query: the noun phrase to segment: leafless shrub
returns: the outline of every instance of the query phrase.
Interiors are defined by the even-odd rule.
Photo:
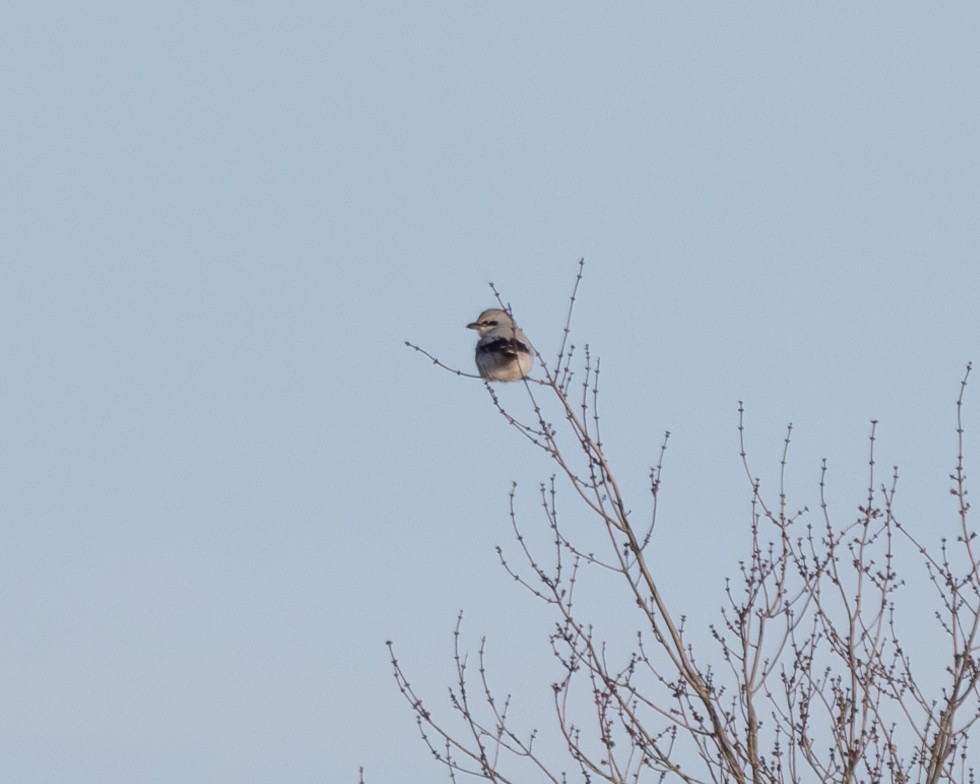
[[[537,356],[542,380],[523,382],[534,416],[523,421],[511,413],[487,384],[491,402],[510,426],[549,456],[606,542],[604,551],[583,548],[558,520],[555,479],[540,487],[543,518],[553,537],[553,548],[544,559],[526,543],[511,500],[511,519],[522,564],[514,565],[500,552],[502,568],[555,614],[551,645],[561,676],[552,684],[554,713],[550,719],[568,755],[550,760],[536,748],[537,732],[512,727],[510,695],[502,699],[489,684],[482,643],[473,674],[460,641],[460,615],[454,634],[455,679],[449,691],[449,717],[434,715],[411,685],[389,642],[394,678],[414,713],[424,742],[455,782],[466,776],[494,782],[754,782],[974,782],[968,748],[969,732],[979,715],[980,577],[975,530],[970,527],[964,460],[963,399],[970,370],[968,364],[957,402],[957,456],[950,478],[959,533],[935,548],[901,524],[893,511],[898,469],[881,481],[875,458],[876,422],[870,423],[868,491],[855,519],[835,520],[824,500],[826,463],[820,476],[820,511],[790,511],[782,480],[774,493],[764,489],[751,470],[742,438],[741,460],[753,495],[747,553],[726,585],[720,617],[710,627],[709,645],[694,647],[682,619],[668,603],[647,560],[657,513],[666,436],[650,478],[652,513],[642,525],[631,516],[602,445],[599,412],[599,362],[586,347],[575,370],[569,325],[582,271],[581,261],[560,347],[553,366]],[[944,667],[945,685],[935,694],[923,686],[901,641],[896,621],[903,582],[896,562],[899,543],[921,561],[938,601],[929,634],[936,636],[930,668]],[[627,650],[613,654],[575,601],[582,571],[594,568],[617,579],[621,605],[636,608],[638,629]],[[738,430],[744,436],[743,407],[739,405]]]

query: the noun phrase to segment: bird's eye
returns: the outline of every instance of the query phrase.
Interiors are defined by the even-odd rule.
[[[497,326],[498,322],[496,321],[486,321],[485,323],[490,326]]]

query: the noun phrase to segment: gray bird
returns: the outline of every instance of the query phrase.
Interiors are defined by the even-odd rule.
[[[533,363],[533,348],[522,331],[518,328],[509,314],[502,309],[492,308],[482,312],[476,321],[467,325],[467,328],[475,329],[479,334],[475,355],[476,364],[481,378],[493,381],[516,381],[525,378],[530,371]]]

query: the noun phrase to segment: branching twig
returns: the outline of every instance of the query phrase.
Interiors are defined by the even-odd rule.
[[[552,541],[546,558],[540,557],[525,537],[515,511],[516,484],[510,494],[511,529],[520,549],[516,565],[496,550],[506,573],[556,615],[549,643],[561,675],[552,683],[556,728],[580,780],[638,784],[642,781],[789,783],[794,782],[974,782],[967,751],[970,730],[980,717],[980,556],[968,516],[962,409],[969,365],[957,401],[957,461],[950,478],[959,516],[955,535],[932,550],[896,518],[897,467],[886,482],[876,476],[877,421],[870,423],[867,489],[854,517],[839,520],[826,501],[827,461],[820,464],[818,517],[805,506],[791,507],[786,482],[793,425],[787,426],[774,494],[749,467],[743,404],[738,407],[739,453],[750,490],[749,547],[735,580],[726,580],[720,624],[707,624],[715,649],[697,648],[688,639],[686,617],[676,615],[646,557],[655,535],[667,433],[656,466],[649,471],[652,511],[642,531],[636,529],[602,441],[598,407],[600,362],[586,344],[579,369],[582,394],[571,395],[571,322],[584,265],[580,261],[553,371],[536,350],[542,379],[524,379],[532,414],[519,416],[486,384],[492,404],[510,426],[552,460],[587,514],[571,529],[558,516],[556,477],[540,485],[541,511]],[[455,732],[433,717],[412,689],[392,652],[391,661],[399,689],[410,703],[426,745],[455,781],[457,773],[500,783],[523,780],[514,766],[526,762],[542,780],[565,784],[569,777],[533,747],[537,732],[521,735],[511,729],[511,698],[498,699],[487,678],[484,642],[479,645],[479,695],[472,695],[457,622],[454,647],[456,681],[449,702],[463,729]],[[917,679],[895,623],[903,584],[897,567],[902,543],[911,543],[939,597],[938,626],[948,645],[947,688],[935,696]],[[640,628],[631,641],[604,639],[580,599],[601,588],[620,589],[621,604],[635,608]],[[416,346],[407,344],[447,371],[465,376]],[[606,542],[598,551],[592,545],[595,532]],[[511,311],[491,283],[500,307]]]

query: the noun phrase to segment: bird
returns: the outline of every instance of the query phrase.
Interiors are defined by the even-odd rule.
[[[490,381],[516,381],[526,378],[533,364],[533,348],[523,332],[517,327],[509,313],[503,309],[491,308],[482,312],[475,321],[467,325],[467,328],[477,330],[479,337],[475,351],[475,360],[481,378]]]

